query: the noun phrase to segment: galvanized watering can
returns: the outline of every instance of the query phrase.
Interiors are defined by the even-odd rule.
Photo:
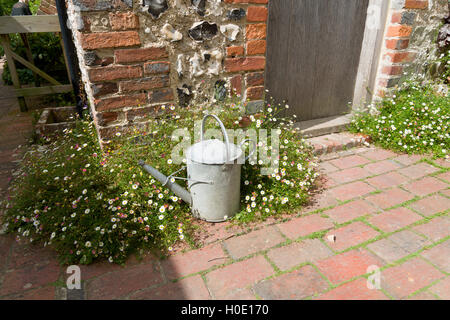
[[[225,127],[219,118],[214,115],[206,115],[202,121],[201,134],[201,141],[187,149],[186,153],[187,159],[187,179],[173,176],[185,168],[185,167],[170,175],[166,176],[154,168],[146,164],[142,160],[138,162],[147,172],[191,206],[193,214],[196,217],[211,222],[222,222],[233,216],[239,211],[240,203],[240,193],[241,165],[256,151],[256,143],[248,139],[243,141],[240,146],[230,143]],[[220,126],[225,142],[216,139],[208,140],[203,139],[204,134],[205,122],[210,117],[214,118]],[[253,151],[245,158],[241,146],[248,141],[253,142]],[[190,192],[176,183],[174,179],[187,180]]]

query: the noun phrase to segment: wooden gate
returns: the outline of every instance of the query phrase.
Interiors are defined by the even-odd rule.
[[[285,100],[290,107],[284,115],[297,115],[297,119],[301,121],[340,115],[351,111],[348,103],[352,101],[364,33],[369,0],[278,0],[269,2],[268,43],[266,78],[266,84],[269,91],[268,95],[273,97],[276,102],[281,103]]]

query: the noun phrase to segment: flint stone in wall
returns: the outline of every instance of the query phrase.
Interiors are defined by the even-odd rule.
[[[246,16],[246,12],[244,9],[240,8],[241,9],[236,9],[230,10],[227,14],[228,19],[236,21],[238,21],[245,17]]]
[[[177,88],[177,92],[179,103],[181,107],[187,107],[192,99],[193,98],[192,87],[185,84],[182,84],[184,85],[180,88]]]
[[[218,101],[224,101],[227,95],[226,81],[222,80],[218,80],[215,84],[215,99]]]
[[[196,11],[200,16],[204,16],[206,11],[206,0],[191,0],[191,2],[194,7]]]
[[[218,27],[217,24],[213,23],[211,24],[205,21],[203,22],[199,22],[194,24],[190,30],[188,32],[189,35],[193,40],[198,41],[210,40],[211,39],[216,35],[218,31]]]
[[[167,1],[168,0],[142,0],[143,11],[146,11],[151,14],[151,16],[155,19],[156,19],[169,8]]]

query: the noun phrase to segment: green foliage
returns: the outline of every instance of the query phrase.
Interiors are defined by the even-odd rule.
[[[93,122],[78,120],[76,128],[65,131],[64,135],[52,142],[33,148],[22,163],[19,177],[15,179],[11,192],[11,200],[3,204],[5,211],[3,222],[7,224],[7,230],[25,238],[52,246],[58,251],[63,263],[87,263],[100,259],[107,259],[111,262],[122,263],[130,252],[144,248],[170,249],[178,241],[191,241],[192,220],[188,206],[145,172],[137,163],[141,159],[168,175],[180,169],[184,163],[176,164],[172,159],[172,151],[179,141],[170,137],[176,129],[185,128],[193,135],[194,122],[203,119],[203,114],[213,110],[179,109],[171,106],[162,110],[158,119],[150,119],[146,130],[132,129],[126,137],[118,135],[101,150],[97,141],[96,132]],[[246,129],[281,128],[279,169],[269,176],[260,175],[263,163],[245,164],[243,168],[241,210],[234,219],[240,222],[253,221],[281,213],[296,212],[307,200],[316,176],[311,149],[292,127],[292,122],[278,122],[274,117],[275,110],[269,109],[257,117],[243,115],[243,105],[229,104],[216,113],[228,129],[239,129],[244,122],[248,124]],[[270,150],[270,130],[267,144],[259,147]],[[207,127],[216,127],[212,120]]]
[[[351,130],[368,135],[377,143],[385,148],[411,154],[433,153],[437,157],[448,157],[450,142],[449,129],[450,109],[450,101],[448,95],[438,95],[430,85],[422,86],[411,84],[407,87],[399,90],[392,96],[383,100],[378,110],[372,109],[372,113],[358,113],[352,121]]]

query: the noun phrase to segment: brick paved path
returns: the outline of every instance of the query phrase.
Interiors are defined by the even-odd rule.
[[[432,161],[425,157],[400,155],[380,149],[360,147],[336,153],[326,153],[354,146],[360,143],[346,133],[311,139],[318,153],[324,153],[320,166],[327,188],[315,197],[315,202],[296,216],[287,217],[283,220],[269,220],[254,230],[234,228],[226,229],[227,224],[202,224],[204,248],[174,255],[162,261],[150,255],[139,261],[133,256],[124,267],[105,262],[81,267],[83,286],[82,291],[63,289],[67,278],[66,267],[59,266],[54,253],[49,249],[14,241],[12,236],[0,235],[0,299],[260,299],[450,299],[450,217],[449,161]],[[15,146],[23,143],[27,133],[31,131],[29,116],[6,112],[0,121],[1,179],[4,188],[13,166],[11,155]],[[380,290],[367,288],[369,267],[380,267]]]

